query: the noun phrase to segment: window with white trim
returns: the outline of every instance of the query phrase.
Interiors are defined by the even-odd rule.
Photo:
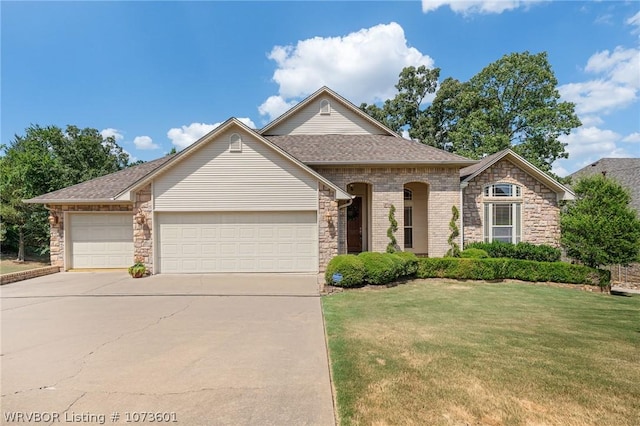
[[[236,133],[234,133],[230,136],[229,147],[230,152],[241,152],[242,150],[242,140],[240,135]]]
[[[413,239],[412,208],[412,202],[413,198],[411,190],[405,188],[404,191],[404,248],[413,248]]]
[[[330,115],[331,112],[330,103],[328,100],[324,99],[320,102],[320,114],[323,115]]]
[[[484,242],[501,241],[515,244],[521,242],[522,226],[522,204],[521,187],[517,185],[506,183],[498,183],[489,185],[484,188]]]

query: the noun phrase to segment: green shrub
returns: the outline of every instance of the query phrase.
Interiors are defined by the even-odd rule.
[[[393,260],[390,253],[364,252],[358,255],[364,264],[365,274],[364,280],[368,283],[374,285],[379,285],[388,283],[397,278],[398,262]]]
[[[355,287],[363,285],[365,276],[365,267],[362,260],[358,256],[352,255],[340,255],[333,257],[327,266],[325,273],[325,283],[342,287]],[[336,273],[340,273],[344,277],[340,283],[333,283],[333,275]]]
[[[477,248],[467,248],[460,253],[460,257],[463,258],[487,258],[489,257],[488,253],[484,250]]]
[[[539,262],[526,260],[503,258],[472,259],[456,258],[421,258],[419,262],[417,277],[422,278],[480,279],[485,280],[512,279],[535,282],[553,282],[577,284],[585,284],[605,286],[610,285],[611,275],[609,271],[596,269],[580,265],[575,265],[562,262]]]
[[[507,243],[499,241],[494,241],[490,243],[478,242],[468,243],[464,249],[480,249],[486,251],[490,258],[507,258],[529,260],[543,262],[558,262],[561,257],[561,253],[560,249],[547,245],[536,245],[525,242],[521,242],[517,244]]]
[[[415,275],[418,269],[419,259],[414,253],[410,252],[398,252],[394,254],[405,261],[403,276],[410,276]]]

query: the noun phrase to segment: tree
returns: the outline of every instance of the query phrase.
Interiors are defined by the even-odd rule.
[[[461,82],[452,78],[445,79],[440,85],[430,106],[419,109],[426,95],[435,91],[434,81],[438,78],[439,70],[420,71],[412,67],[403,69],[397,86],[399,93],[380,108],[363,104],[364,110],[396,131],[407,127],[411,137],[433,146],[471,158],[478,159],[509,147],[546,172],[557,158],[568,158],[564,144],[557,138],[582,124],[574,113],[575,105],[569,102],[560,102],[557,81],[549,63],[546,53],[532,54],[524,52],[510,54],[487,66],[467,82]]]
[[[3,245],[18,250],[18,260],[24,260],[25,244],[40,248],[43,252],[48,246],[48,228],[46,220],[47,214],[46,209],[39,205],[25,204],[21,201],[74,184],[120,170],[128,165],[128,154],[118,145],[113,137],[103,138],[97,130],[89,128],[81,129],[75,126],[67,126],[65,131],[55,126],[41,127],[36,125],[28,127],[24,136],[16,136],[9,146],[3,145],[0,148],[4,155],[0,157],[0,218],[3,228],[1,233]]]
[[[386,253],[395,253],[398,247],[397,240],[394,233],[398,230],[398,223],[395,217],[396,207],[392,204],[390,205],[388,217],[390,225],[387,231],[387,237],[389,238],[389,242],[386,249]]]
[[[449,228],[451,233],[448,239],[448,243],[450,247],[445,255],[448,257],[460,257],[460,247],[457,241],[459,234],[459,230],[457,224],[459,217],[459,213],[458,208],[454,205],[452,208],[452,217],[449,223]]]
[[[632,262],[638,261],[640,253],[640,221],[634,209],[629,206],[631,198],[629,192],[617,182],[609,178],[599,175],[585,177],[578,181],[574,188],[576,200],[568,205],[561,215],[561,244],[566,250],[568,256],[579,261],[588,266],[595,267],[617,264],[627,265]]]

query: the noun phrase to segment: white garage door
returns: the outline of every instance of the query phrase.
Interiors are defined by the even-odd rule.
[[[316,272],[318,267],[317,223],[315,210],[305,212],[235,212],[213,213],[158,213],[157,220],[159,227],[159,256],[160,272],[165,273],[249,272]]]
[[[68,237],[71,241],[70,268],[123,268],[133,265],[133,219],[131,213],[124,214],[118,213],[88,213],[86,214],[70,214],[69,219],[70,224]]]

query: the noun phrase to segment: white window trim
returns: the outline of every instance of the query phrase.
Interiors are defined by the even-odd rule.
[[[512,231],[511,243],[517,244],[522,241],[522,231],[523,227],[522,216],[523,205],[522,190],[522,186],[509,182],[497,182],[485,186],[482,193],[484,198],[483,201],[483,240],[490,243],[494,241],[493,234],[493,228],[505,228],[510,227]],[[512,210],[511,225],[493,225],[494,205],[510,205]],[[511,196],[495,195],[495,187],[498,185],[511,185]]]

